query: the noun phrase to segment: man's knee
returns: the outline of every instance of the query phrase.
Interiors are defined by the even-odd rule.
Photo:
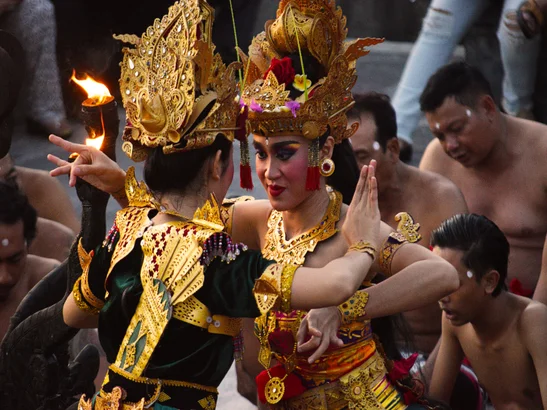
[[[422,31],[421,34],[428,37],[435,38],[447,38],[452,37],[454,25],[454,16],[451,11],[443,8],[430,7],[423,21]]]

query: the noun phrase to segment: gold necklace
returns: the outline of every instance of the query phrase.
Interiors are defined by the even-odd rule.
[[[272,211],[268,221],[268,231],[266,235],[266,241],[261,254],[268,259],[274,260],[278,263],[297,265],[303,265],[307,252],[313,252],[318,243],[331,237],[337,233],[336,224],[339,220],[342,202],[342,195],[330,187],[326,187],[329,197],[329,205],[320,223],[308,231],[290,240],[286,240],[284,230],[282,213],[275,210]]]

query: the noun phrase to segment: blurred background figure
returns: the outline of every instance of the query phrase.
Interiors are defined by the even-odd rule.
[[[26,59],[26,68],[21,107],[30,132],[41,133],[46,137],[50,132],[65,137],[73,133],[67,120],[61,90],[56,50],[56,25],[54,8],[50,0],[0,0],[0,28],[5,30],[16,36],[23,47]]]
[[[432,0],[423,23],[422,29],[407,62],[393,101],[398,120],[399,136],[402,141],[402,158],[407,161],[411,156],[412,135],[418,124],[420,117],[419,97],[431,75],[449,60],[455,48],[472,25],[478,20],[489,5],[490,0]],[[540,38],[527,39],[517,21],[517,11],[523,0],[504,0],[502,13],[497,32],[505,75],[503,83],[503,107],[508,114],[532,120],[533,98],[539,52]]]

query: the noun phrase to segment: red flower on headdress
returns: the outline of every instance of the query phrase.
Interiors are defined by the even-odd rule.
[[[277,79],[280,84],[284,84],[287,86],[291,85],[294,81],[296,73],[294,67],[293,69],[292,61],[289,57],[285,57],[281,60],[274,58],[272,60],[269,68],[264,75],[265,80],[270,71],[273,72]]]

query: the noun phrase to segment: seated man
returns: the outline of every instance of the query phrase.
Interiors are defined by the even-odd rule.
[[[547,408],[547,352],[544,345],[547,335],[547,306],[507,292],[505,281],[508,269],[509,243],[499,228],[485,217],[474,214],[461,214],[449,219],[433,232],[431,242],[434,247],[434,252],[448,261],[458,270],[461,285],[459,289],[439,302],[443,313],[443,323],[441,343],[433,374],[429,392],[433,399],[448,401],[464,356],[468,359],[480,382],[488,393],[495,408],[499,410],[508,409],[530,410]]]
[[[421,243],[425,248],[429,246],[431,232],[443,221],[453,215],[467,212],[467,207],[460,191],[451,181],[439,175],[407,165],[399,159],[399,141],[397,137],[396,115],[387,95],[375,93],[354,95],[355,105],[349,114],[350,123],[357,122],[361,125],[358,130],[350,139],[359,167],[368,164],[372,158],[377,161],[376,176],[378,183],[378,197],[382,220],[397,230],[396,214],[403,211],[408,212],[420,226]],[[428,307],[405,313],[404,316],[410,327],[416,349],[427,355],[433,350],[441,334],[441,312],[435,303]]]
[[[531,296],[536,286],[540,270],[543,244],[547,230],[547,167],[547,126],[536,122],[511,117],[500,112],[493,99],[489,84],[479,71],[462,62],[455,62],[444,67],[431,77],[421,97],[420,103],[435,139],[428,145],[419,168],[443,175],[455,183],[462,192],[470,212],[483,214],[498,225],[507,238],[511,247],[508,272],[511,289],[526,296]]]
[[[32,287],[59,264],[58,261],[29,254],[28,249],[36,234],[36,212],[29,203],[27,199],[16,187],[0,181],[0,340],[4,336],[9,326],[10,318],[15,312],[20,302]]]
[[[79,230],[79,224],[76,215],[64,188],[53,178],[43,171],[19,167],[15,166],[9,154],[0,159],[0,181],[4,181],[20,188],[27,196],[30,203],[38,212],[38,217],[36,229],[36,237],[29,249],[29,253],[39,256],[56,259],[62,261],[67,257],[71,246],[76,236],[75,231],[64,223],[68,224]]]

